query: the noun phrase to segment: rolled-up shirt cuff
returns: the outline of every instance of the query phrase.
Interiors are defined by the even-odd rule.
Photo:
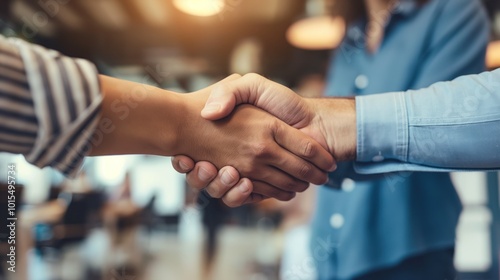
[[[357,162],[372,163],[379,163],[388,160],[395,160],[405,162],[408,156],[409,135],[407,110],[405,102],[405,97],[403,92],[395,92],[395,93],[360,96],[356,97],[357,127]]]

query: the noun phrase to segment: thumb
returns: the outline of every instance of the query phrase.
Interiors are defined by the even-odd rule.
[[[221,83],[221,84],[214,86],[210,95],[201,113],[202,117],[208,120],[217,120],[227,116],[232,112],[236,105],[236,98],[235,94],[230,87]]]
[[[256,106],[271,113],[266,107],[273,107],[272,104],[268,104],[269,88],[275,85],[270,81],[259,75],[251,73],[252,74],[247,74],[238,79],[225,80],[215,85],[212,89],[212,91],[201,114],[205,119],[212,120],[220,119],[229,115],[237,105],[245,103]]]
[[[280,119],[286,123],[297,128],[301,128],[310,122],[311,112],[304,101],[290,89],[284,86],[269,80],[257,74],[247,74],[240,78],[221,82],[214,86],[205,106],[201,113],[202,117],[209,120],[216,120],[227,116],[234,110],[235,106],[245,103],[258,107]]]

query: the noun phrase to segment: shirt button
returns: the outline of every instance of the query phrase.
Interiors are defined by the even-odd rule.
[[[330,219],[330,224],[334,229],[338,229],[342,227],[344,223],[344,218],[341,214],[335,213],[337,214],[333,214]]]
[[[352,192],[355,188],[355,182],[351,179],[347,178],[343,180],[341,186],[342,190],[346,192]]]
[[[372,160],[374,162],[381,162],[385,160],[385,159],[380,152],[379,154],[373,157]]]
[[[363,34],[362,35],[362,30],[361,32],[360,28],[350,28],[348,31],[348,35],[352,40],[357,41],[361,39]]]
[[[356,77],[355,82],[355,86],[359,89],[364,89],[368,86],[369,82],[368,77],[364,75],[360,75]]]

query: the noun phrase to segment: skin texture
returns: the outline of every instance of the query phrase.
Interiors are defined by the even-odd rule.
[[[320,143],[339,161],[354,159],[356,154],[356,129],[355,100],[330,98],[308,99],[301,98],[289,89],[255,74],[249,74],[239,79],[220,84],[213,88],[212,92],[201,114],[205,119],[216,120],[229,114],[238,104],[251,104],[272,114],[292,126],[309,135]],[[188,182],[192,187],[205,190],[210,194],[217,194],[213,197],[221,198],[228,205],[234,207],[259,200],[252,196],[249,190],[253,190],[253,181],[238,173],[234,168],[227,166],[219,170],[209,162],[200,161],[196,162],[185,156],[178,156],[173,159],[174,168],[181,173],[188,173],[187,178]],[[199,178],[199,169],[210,170],[210,179]],[[244,179],[238,180],[241,176]],[[332,167],[332,171],[336,168]]]
[[[243,184],[240,189],[247,192],[255,200],[272,197],[282,200],[289,200],[294,197],[296,192],[305,190],[311,182],[317,184],[324,183],[327,179],[327,172],[334,164],[333,157],[315,140],[264,111],[253,106],[241,106],[220,120],[212,121],[202,118],[200,113],[213,87],[207,88],[191,94],[179,94],[144,85],[101,76],[101,85],[103,96],[101,122],[106,124],[106,131],[100,135],[101,139],[92,149],[90,155],[148,154],[167,156],[182,154],[197,161],[212,162],[211,166],[200,166],[196,168],[198,179],[205,181],[220,169],[227,165],[236,168],[237,172],[253,182],[251,186]],[[128,106],[128,110],[117,109],[117,102]],[[222,83],[230,82],[240,77],[236,75],[226,79]],[[215,196],[221,195],[216,189],[210,192]]]

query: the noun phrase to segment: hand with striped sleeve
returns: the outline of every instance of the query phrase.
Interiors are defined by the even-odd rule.
[[[199,113],[204,106],[213,87],[206,88],[191,94],[179,94],[152,87],[102,76],[101,81],[104,98],[102,108],[102,120],[114,127],[102,137],[100,143],[92,148],[90,155],[142,154],[163,155],[167,156],[181,154],[186,155],[198,161],[209,161],[219,168],[227,165],[234,166],[240,174],[254,181],[251,198],[253,202],[270,196],[282,200],[289,200],[295,196],[295,192],[304,190],[312,182],[317,184],[324,183],[327,178],[326,173],[334,164],[332,156],[318,143],[298,130],[287,125],[273,116],[253,106],[242,106],[233,112],[230,116],[215,122],[202,118]],[[139,100],[136,107],[125,112],[113,110],[119,108],[113,105],[135,98]],[[237,74],[220,83],[240,78]]]
[[[228,165],[235,167],[240,173],[254,182],[252,199],[257,200],[267,197],[273,197],[283,200],[290,200],[296,191],[301,191],[308,187],[308,182],[323,183],[327,178],[326,173],[334,164],[333,158],[319,143],[262,110],[249,106],[242,106],[228,117],[216,122],[204,119],[199,114],[210,94],[211,88],[184,95],[165,91],[158,88],[98,75],[92,63],[79,59],[71,59],[51,50],[16,39],[6,39],[0,36],[0,101],[0,113],[2,120],[0,127],[0,151],[24,154],[27,160],[40,167],[53,166],[67,175],[75,174],[84,156],[92,155],[148,154],[169,156],[179,154],[184,154],[198,161],[209,161],[219,168]],[[240,76],[231,76],[228,80],[236,79]]]

